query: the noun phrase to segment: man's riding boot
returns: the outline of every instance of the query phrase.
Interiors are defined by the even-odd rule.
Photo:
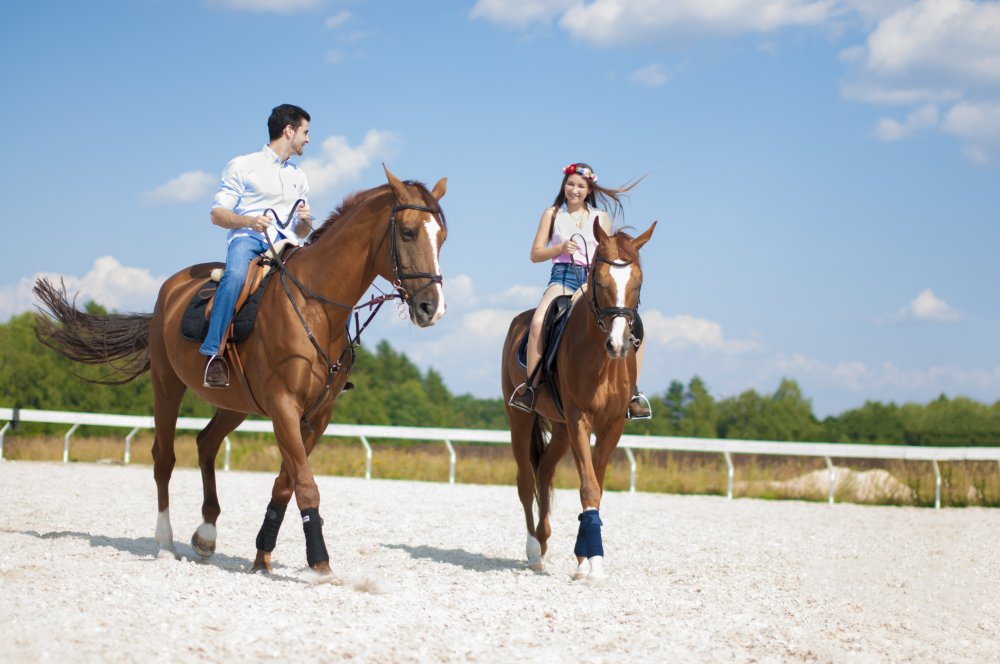
[[[652,417],[651,409],[647,397],[636,388],[634,390],[633,395],[628,408],[628,419],[636,419],[634,420],[649,419]]]
[[[211,388],[224,388],[229,386],[229,368],[225,359],[220,356],[211,356],[207,362],[204,379],[204,386]]]
[[[527,413],[531,413],[534,411],[535,393],[535,388],[524,383],[516,387],[509,400],[508,404],[512,407]]]

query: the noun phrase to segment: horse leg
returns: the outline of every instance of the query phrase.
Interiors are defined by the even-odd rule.
[[[555,425],[552,430],[549,443],[545,448],[538,462],[536,473],[536,482],[539,507],[538,524],[536,532],[541,544],[541,548],[543,555],[547,550],[547,542],[551,534],[550,517],[552,501],[552,491],[554,478],[558,464],[565,454],[569,445],[569,438],[564,427],[560,425]]]
[[[574,576],[578,579],[588,578],[597,581],[603,580],[605,576],[603,565],[603,546],[601,536],[599,510],[602,491],[596,475],[590,447],[590,431],[580,412],[567,413],[567,428],[575,463],[581,484],[580,497],[583,510],[579,517],[580,525],[574,552],[577,556],[578,566]]]
[[[182,381],[171,370],[162,371],[152,368],[151,377],[154,393],[154,414],[155,434],[151,452],[154,464],[154,476],[157,487],[158,513],[155,531],[155,540],[158,545],[158,558],[176,558],[169,512],[169,483],[175,463],[174,444],[176,426],[181,400],[186,389]]]
[[[204,558],[212,556],[215,552],[217,533],[216,525],[218,517],[221,512],[216,489],[215,462],[220,446],[227,435],[246,419],[247,415],[239,412],[218,409],[208,424],[197,436],[199,462],[203,483],[203,501],[202,510],[203,522],[191,537],[191,545],[196,554]]]
[[[527,533],[526,546],[526,554],[529,568],[539,572],[545,567],[542,561],[543,551],[536,535],[533,508],[535,497],[535,479],[537,458],[532,449],[532,430],[537,424],[537,416],[531,415],[507,406],[511,435],[512,450],[517,466],[517,482],[519,498],[523,508]]]
[[[315,571],[324,574],[330,574],[329,556],[323,537],[322,530],[323,523],[319,513],[320,494],[308,461],[306,446],[302,436],[297,410],[290,409],[273,417],[274,429],[283,461],[283,467],[287,470],[302,520],[306,543],[307,564]]]
[[[271,555],[276,545],[278,533],[293,492],[291,477],[283,461],[273,485],[271,499],[266,510],[264,520],[256,538],[257,551],[252,571],[268,573],[272,571]],[[306,457],[311,453],[321,436],[329,419],[332,408],[332,403],[330,408],[320,410],[310,423],[312,431],[304,440]]]

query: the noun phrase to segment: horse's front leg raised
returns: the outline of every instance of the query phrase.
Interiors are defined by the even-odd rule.
[[[322,520],[319,515],[319,492],[307,457],[318,440],[329,418],[330,408],[326,408],[311,420],[312,432],[303,439],[300,422],[294,414],[273,418],[274,428],[283,461],[279,475],[275,481],[265,518],[257,538],[257,552],[253,571],[271,571],[271,555],[276,544],[277,535],[288,503],[294,492],[302,520],[306,543],[308,566],[319,573],[330,573],[329,557],[322,534]]]
[[[574,550],[579,564],[574,576],[578,579],[588,578],[597,581],[605,579],[603,564],[604,552],[600,528],[602,524],[599,513],[602,490],[596,475],[590,447],[590,432],[588,424],[582,413],[568,411],[566,424],[575,463],[581,483],[580,492],[582,511],[579,517],[580,524]]]

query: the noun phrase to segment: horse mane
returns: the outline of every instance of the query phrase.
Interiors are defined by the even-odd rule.
[[[341,220],[371,200],[391,190],[390,184],[385,184],[366,190],[359,191],[348,194],[341,203],[327,218],[322,225],[315,229],[305,244],[312,244],[326,231],[334,226]],[[427,207],[437,207],[437,202],[422,182],[407,180],[402,184],[417,189]]]
[[[625,232],[624,229],[620,229],[610,237],[617,249],[618,256],[613,258],[625,261],[633,262],[641,266],[639,251],[635,247],[633,243],[635,238],[631,235]],[[597,254],[601,254],[605,253],[603,244],[598,246]]]

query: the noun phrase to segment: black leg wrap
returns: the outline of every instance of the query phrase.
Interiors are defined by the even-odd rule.
[[[268,505],[264,520],[256,539],[256,545],[258,550],[264,551],[269,553],[273,551],[276,546],[277,536],[285,514],[287,505],[278,505],[272,500]]]
[[[323,523],[317,508],[310,508],[301,512],[306,543],[308,564],[311,568],[317,563],[329,561],[329,556],[325,544],[322,532],[322,527]]]

